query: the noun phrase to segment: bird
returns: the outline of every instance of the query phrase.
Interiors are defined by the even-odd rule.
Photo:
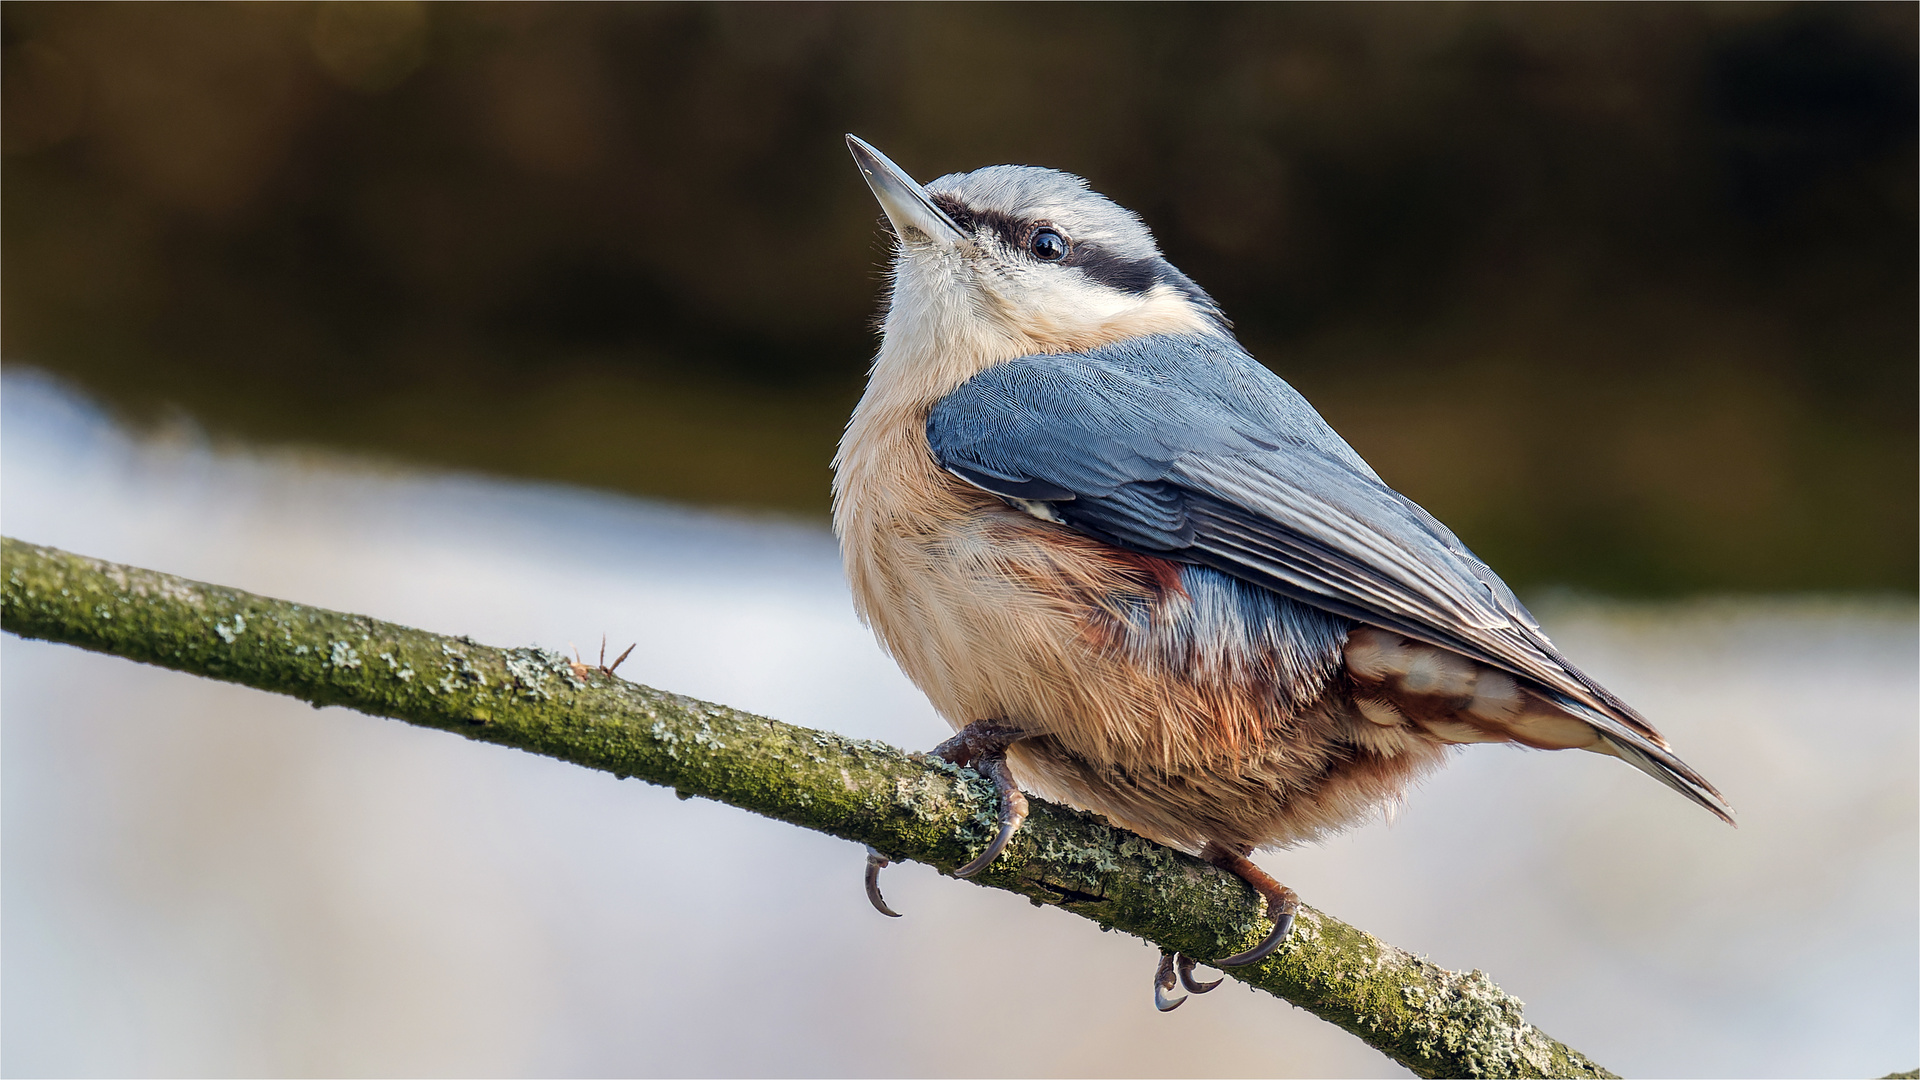
[[[992,864],[1027,814],[1026,789],[1076,805],[1238,876],[1263,898],[1271,928],[1252,949],[1205,963],[1221,969],[1261,962],[1286,940],[1299,896],[1250,861],[1254,851],[1294,847],[1377,817],[1461,744],[1492,743],[1594,752],[1624,760],[1732,825],[1731,806],[1641,715],[1572,664],[1498,575],[1431,514],[1387,485],[1292,386],[1248,354],[1212,296],[1168,261],[1143,221],[1070,173],[1029,165],[993,165],[921,183],[851,133],[846,142],[893,235],[877,354],[834,458],[833,522],[857,614],[956,733],[934,753],[993,780],[1000,826],[984,852],[954,873],[967,877]],[[1154,974],[1154,1003],[1162,1012],[1219,983],[1194,980],[1195,957],[1164,953]],[[868,851],[867,897],[892,916],[877,884],[886,856]]]

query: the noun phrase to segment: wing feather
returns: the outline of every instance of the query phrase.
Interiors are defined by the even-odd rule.
[[[1294,390],[1223,336],[1141,338],[1087,352],[1023,357],[984,371],[935,405],[927,422],[928,443],[940,465],[969,483],[1007,498],[1045,501],[1064,524],[1127,549],[1211,567],[1314,606],[1470,657],[1545,688],[1569,712],[1594,725],[1617,754],[1725,818],[1717,790],[1672,754],[1650,723],[1563,658],[1504,582],[1431,515],[1387,486]]]

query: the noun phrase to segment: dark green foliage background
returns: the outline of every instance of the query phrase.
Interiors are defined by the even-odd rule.
[[[137,420],[181,409],[220,435],[334,447],[697,501],[825,514],[829,454],[864,373],[885,247],[839,134],[860,132],[921,178],[1007,160],[1068,168],[1145,216],[1173,260],[1218,296],[1253,352],[1304,390],[1390,482],[1432,509],[1514,582],[1644,594],[1734,590],[1913,589],[1916,583],[1916,13],[1914,5],[677,6],[7,5],[4,17],[4,199],[0,212],[5,361],[57,371]]]

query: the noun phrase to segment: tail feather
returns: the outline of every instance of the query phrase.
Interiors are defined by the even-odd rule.
[[[1713,785],[1670,751],[1661,735],[1633,710],[1565,662],[1559,661],[1568,678],[1586,690],[1578,695],[1523,678],[1452,650],[1409,638],[1393,630],[1363,625],[1350,630],[1342,654],[1355,692],[1354,705],[1369,721],[1389,728],[1410,722],[1443,743],[1511,742],[1543,749],[1585,749],[1618,757],[1670,787],[1732,825],[1730,807]]]
[[[1632,727],[1585,704],[1561,695],[1556,695],[1556,705],[1587,722],[1598,730],[1607,751],[1669,787],[1702,807],[1729,825],[1737,825],[1731,814],[1732,807],[1713,785],[1664,746],[1647,738]]]

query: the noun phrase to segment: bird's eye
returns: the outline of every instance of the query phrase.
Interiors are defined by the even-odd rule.
[[[1035,257],[1043,261],[1058,261],[1066,257],[1068,250],[1068,243],[1065,237],[1055,229],[1048,227],[1043,227],[1034,231],[1028,242],[1028,248]]]

